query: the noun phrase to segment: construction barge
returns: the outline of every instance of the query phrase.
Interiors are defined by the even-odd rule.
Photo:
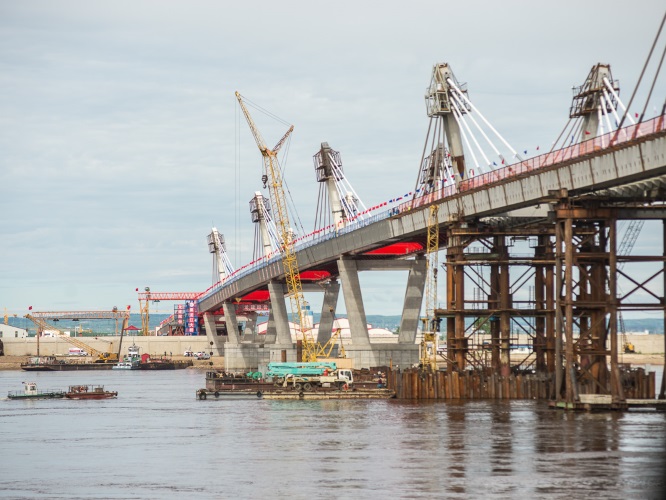
[[[196,391],[196,397],[201,400],[205,400],[209,397],[217,399],[236,400],[248,399],[252,400],[257,399],[284,400],[319,400],[342,399],[390,399],[395,398],[395,392],[387,388],[376,388],[372,389],[354,388],[347,390],[340,390],[336,388],[322,389],[324,388],[312,389],[308,391],[302,390],[283,389],[277,387],[272,384],[264,384],[270,386],[263,390],[257,387],[253,387],[237,388],[232,390],[220,391],[210,391],[206,389],[200,389]]]
[[[250,399],[311,400],[336,399],[389,399],[395,397],[395,391],[385,387],[382,377],[382,372],[372,373],[367,370],[354,371],[352,380],[345,379],[340,384],[325,378],[323,383],[312,379],[291,377],[285,378],[271,376],[264,379],[260,372],[251,372],[244,374],[237,374],[220,371],[210,371],[206,373],[206,387],[196,391],[196,397],[202,401],[209,397],[231,400]]]
[[[53,356],[37,356],[29,359],[27,363],[22,363],[20,366],[23,371],[57,371],[102,370],[111,370],[116,363],[96,362],[79,362],[67,360],[60,360]]]
[[[23,371],[78,371],[101,370],[110,370],[117,366],[118,362],[96,362],[82,361],[60,360],[53,356],[40,356],[30,358],[27,363],[22,363],[20,366]],[[148,356],[136,365],[136,369],[143,370],[167,370],[184,369],[194,365],[191,360],[183,361],[178,361],[166,358],[151,358]]]

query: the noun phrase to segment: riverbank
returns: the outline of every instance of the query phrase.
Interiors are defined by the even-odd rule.
[[[657,354],[623,354],[620,358],[620,363],[629,363],[637,367],[641,367],[647,365],[664,365],[664,356]],[[198,360],[183,356],[177,356],[173,355],[172,359],[178,361],[192,360],[194,365],[187,369],[206,370],[224,370],[224,358],[215,356],[209,360]],[[20,364],[28,361],[29,356],[0,356],[0,370],[20,370]]]
[[[183,361],[192,360],[193,366],[188,368],[202,371],[209,370],[224,370],[224,357],[214,357],[209,360],[197,360],[190,357],[180,356],[174,356],[171,358],[175,361]],[[0,371],[5,370],[21,370],[20,364],[28,362],[29,356],[0,356]],[[92,358],[86,358],[86,360],[92,361]],[[84,359],[77,357],[77,361]]]

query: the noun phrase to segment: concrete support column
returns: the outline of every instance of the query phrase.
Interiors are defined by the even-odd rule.
[[[340,285],[339,281],[332,281],[324,286],[324,297],[321,312],[318,334],[317,340],[321,345],[325,345],[331,338],[337,303],[339,295]]]
[[[350,259],[342,258],[337,261],[342,285],[343,294],[351,332],[352,344],[357,347],[364,346],[370,346],[369,334],[367,327],[367,323],[361,291],[356,262]]]
[[[257,313],[253,312],[247,312],[246,315],[247,320],[245,324],[245,328],[243,334],[246,335],[251,335],[255,333],[256,324],[257,320]]]
[[[292,340],[289,326],[287,310],[284,297],[284,284],[272,281],[268,285],[271,303],[271,309],[275,323],[276,337],[276,343],[282,345],[292,345]]]
[[[223,305],[225,322],[227,331],[228,339],[228,343],[232,345],[238,345],[240,342],[240,333],[238,329],[238,325],[236,313],[236,309],[234,304],[226,301]]]
[[[206,311],[203,316],[206,332],[206,336],[208,340],[214,355],[223,355],[225,342],[223,337],[217,335],[216,327],[215,322],[214,315]]]
[[[266,334],[265,343],[266,345],[271,344],[275,344],[276,342],[277,336],[274,317],[272,309],[270,309],[268,317]]]
[[[409,272],[400,326],[399,338],[398,342],[402,344],[415,344],[420,312],[422,306],[426,280],[427,276],[427,258],[423,255],[419,255],[415,259]]]

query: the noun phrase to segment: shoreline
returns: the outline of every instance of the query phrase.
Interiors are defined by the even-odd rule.
[[[664,366],[664,354],[623,354],[619,356],[619,362],[623,364],[630,364],[636,367],[647,365],[653,365]],[[20,365],[28,361],[31,356],[0,356],[0,371],[14,370],[21,371]],[[209,360],[192,360],[195,365],[186,369],[205,370],[224,370],[224,358],[220,357]],[[192,358],[181,356],[173,356],[172,359],[176,361],[183,360],[191,360]]]
[[[181,356],[172,356],[173,361],[192,360],[194,365],[185,369],[204,370],[224,370],[224,358],[220,357],[215,359],[207,360],[196,360],[189,357]],[[0,371],[22,371],[20,365],[27,362],[32,356],[0,356]],[[86,361],[92,361],[92,358],[86,358]],[[84,359],[77,357],[77,362]]]

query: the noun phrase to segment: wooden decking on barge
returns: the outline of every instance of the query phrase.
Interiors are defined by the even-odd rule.
[[[362,399],[390,399],[395,397],[395,392],[386,388],[341,390],[336,389],[320,388],[310,391],[300,391],[288,389],[277,388],[271,384],[261,384],[265,387],[260,387],[253,385],[251,389],[247,387],[228,390],[223,390],[213,391],[206,389],[200,389],[196,391],[196,397],[201,400],[205,400],[210,398],[214,399],[235,400],[247,399],[288,400],[310,400],[351,399],[355,400]]]

